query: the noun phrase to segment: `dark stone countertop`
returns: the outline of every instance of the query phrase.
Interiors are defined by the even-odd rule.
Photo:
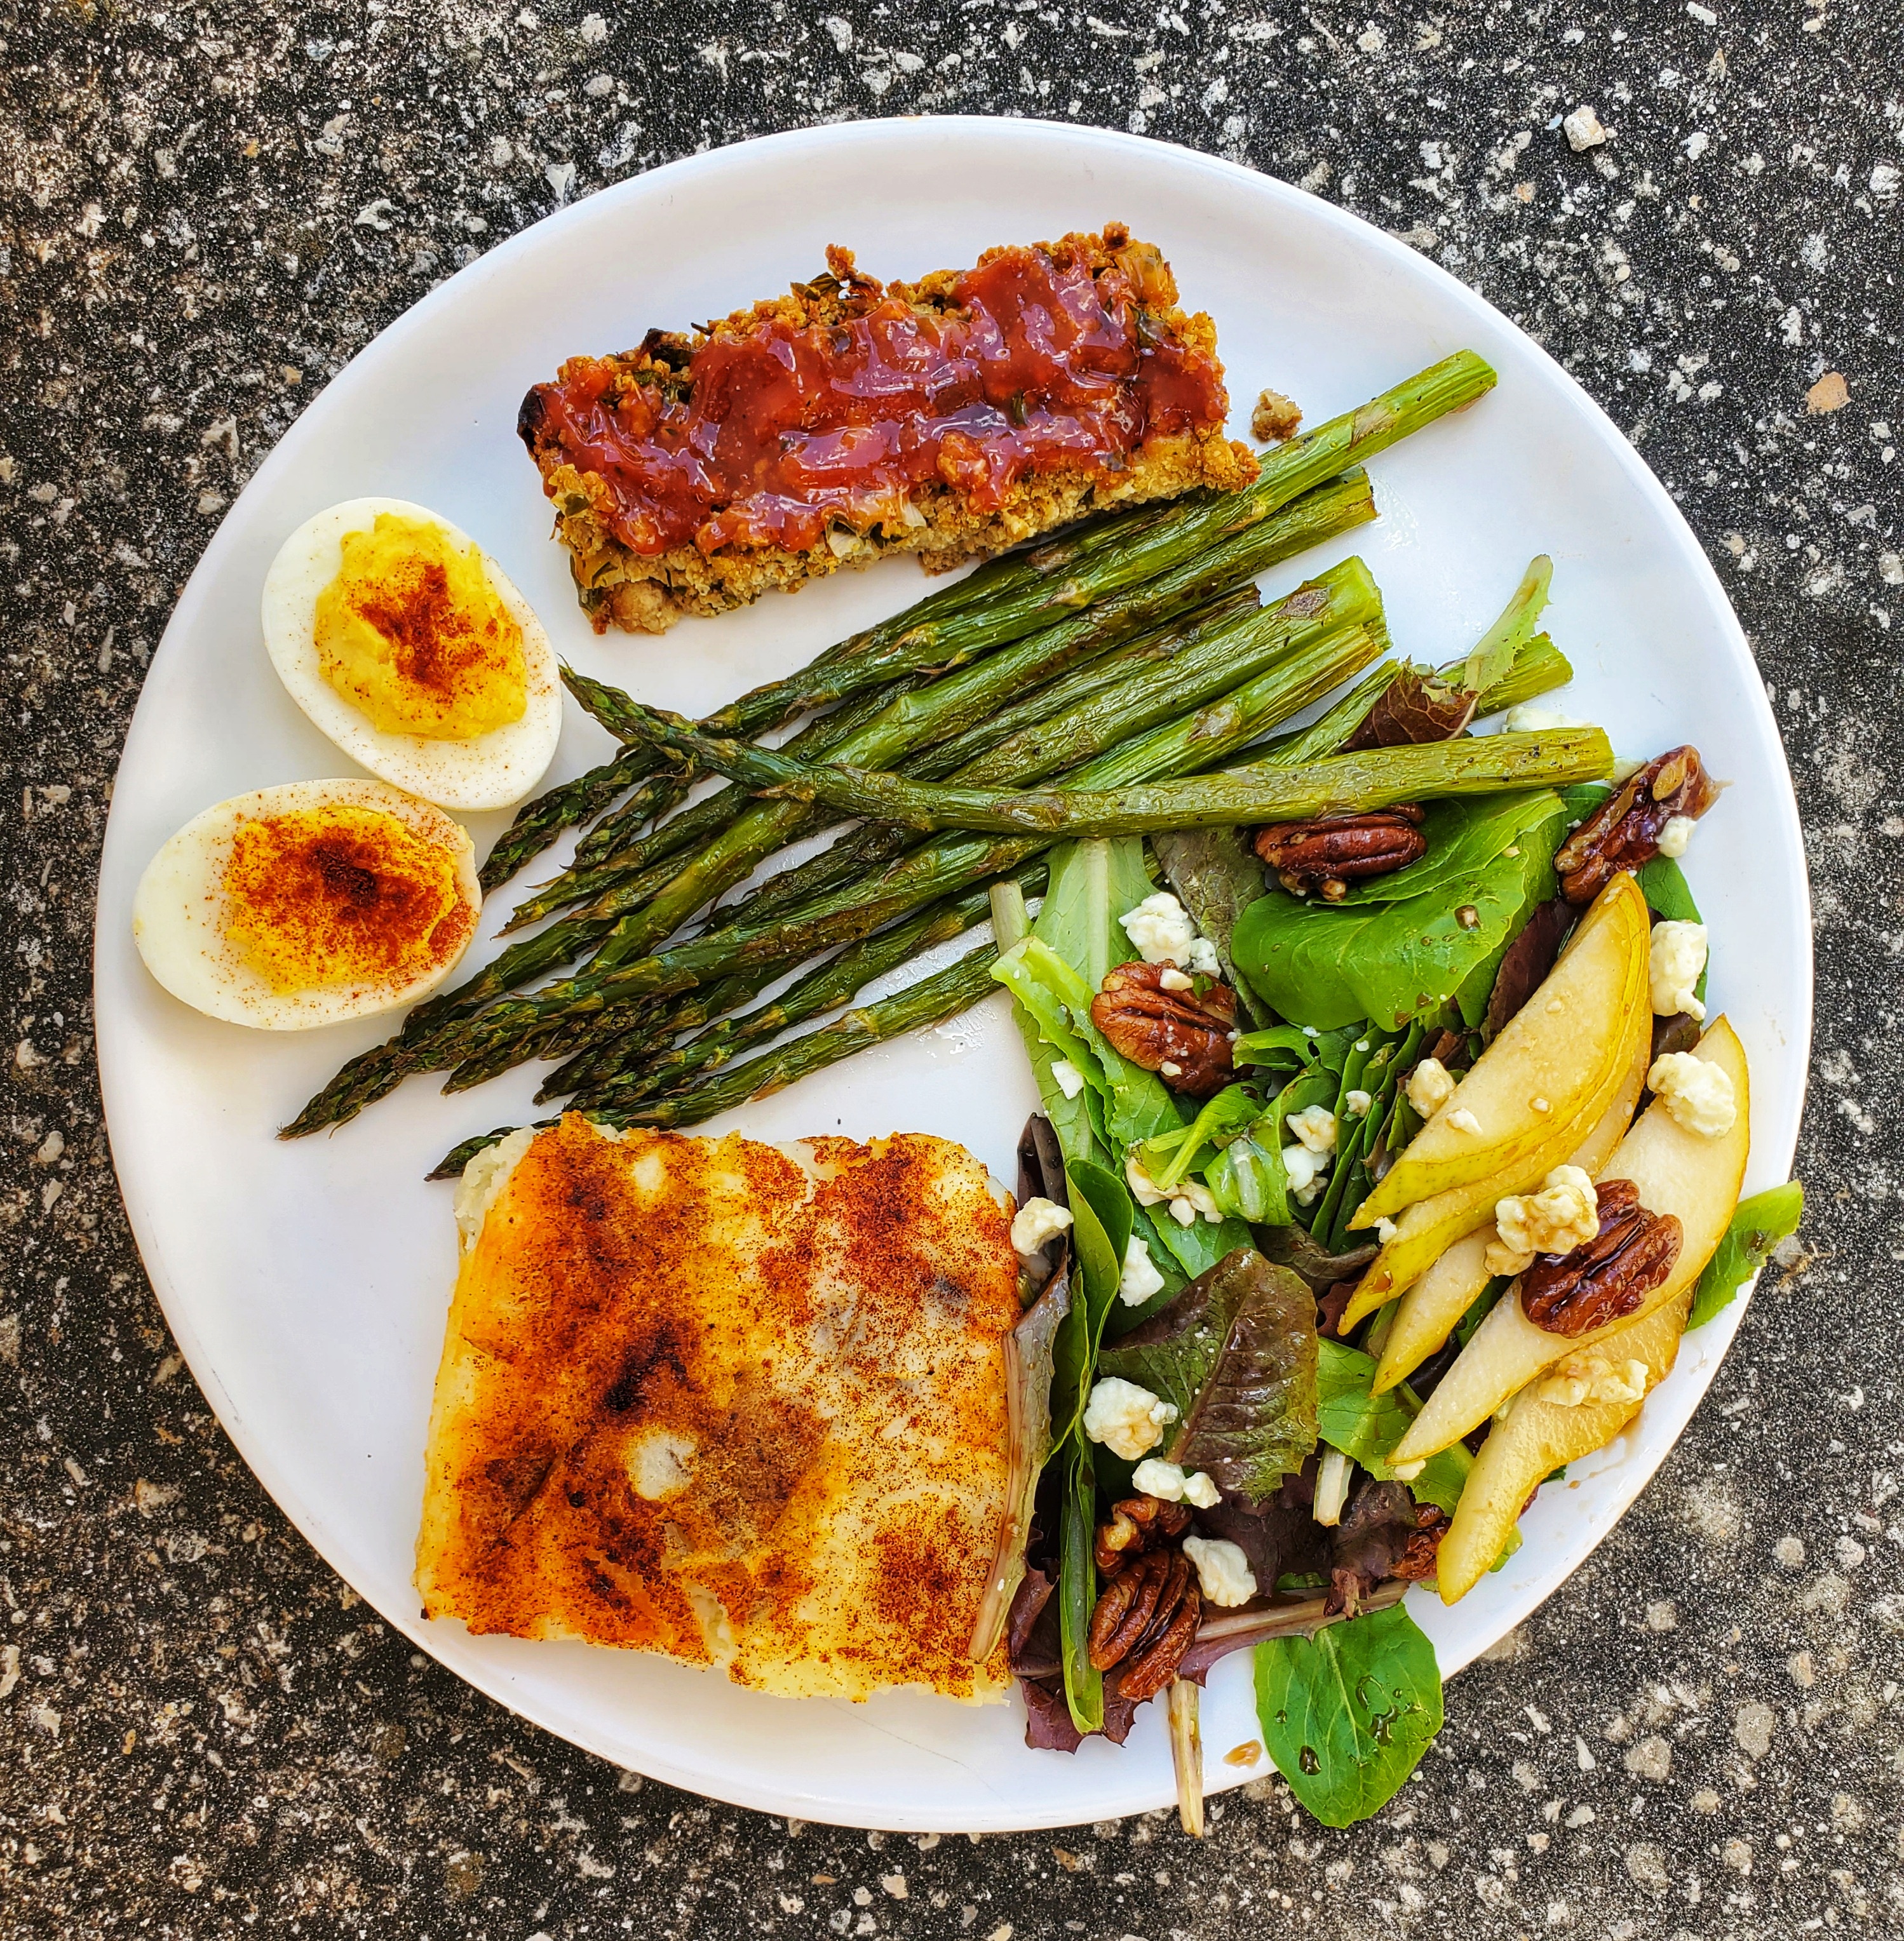
[[[586,14],[567,5],[167,5],[27,0],[1,24],[8,213],[0,258],[6,377],[0,463],[9,789],[4,806],[9,1105],[0,1154],[0,1380],[7,1472],[0,1507],[0,1929],[10,1936],[376,1933],[521,1941],[598,1935],[1242,1936],[1780,1936],[1904,1924],[1904,1419],[1899,1410],[1898,961],[1904,940],[1896,619],[1904,622],[1893,429],[1899,397],[1899,26],[1872,0],[1269,7],[1254,0],[1073,11],[1016,0],[947,7],[750,5]],[[559,201],[699,147],[826,118],[948,110],[1040,114],[1137,130],[1235,157],[1336,199],[1434,255],[1545,343],[1612,412],[1683,505],[1743,617],[1785,733],[1811,848],[1820,975],[1815,1082],[1801,1159],[1814,1206],[1801,1249],[1766,1282],[1708,1401],[1661,1475],[1590,1563],[1519,1634],[1451,1687],[1449,1722],[1418,1784],[1371,1824],[1333,1834],[1302,1817],[1274,1782],[1223,1798],[1198,1847],[1164,1816],[978,1843],[791,1826],[623,1776],[519,1723],[393,1637],[306,1548],[234,1455],[182,1365],[142,1276],[116,1195],[92,1063],[87,958],[95,861],[121,739],[170,604],[228,502],[319,385],[434,282]],[[1557,122],[1585,102],[1612,139],[1576,154]]]

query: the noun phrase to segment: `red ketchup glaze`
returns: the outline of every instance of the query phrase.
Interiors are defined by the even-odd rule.
[[[650,386],[614,389],[620,367],[611,360],[571,359],[555,384],[538,387],[542,433],[578,470],[604,480],[614,503],[597,513],[630,550],[650,557],[690,541],[709,554],[724,545],[808,549],[836,521],[860,530],[881,518],[898,523],[910,488],[943,480],[981,511],[996,511],[1021,478],[1057,469],[1112,473],[1149,438],[1222,423],[1228,404],[1219,368],[1209,356],[1140,330],[1137,294],[1121,269],[1058,261],[1045,251],[1014,247],[960,277],[954,289],[961,314],[939,316],[883,295],[862,316],[800,328],[777,320],[703,343],[693,354],[684,399]]]

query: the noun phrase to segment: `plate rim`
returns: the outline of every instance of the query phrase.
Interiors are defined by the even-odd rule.
[[[1127,131],[1035,117],[925,114],[807,126],[724,144],[625,178],[540,217],[427,292],[364,344],[316,395],[271,448],[225,512],[176,597],[142,684],[115,771],[142,749],[141,715],[160,656],[185,651],[172,640],[201,582],[215,576],[234,516],[246,496],[295,466],[316,430],[319,402],[353,379],[372,354],[422,329],[480,281],[504,274],[551,228],[600,217],[602,202],[645,199],[686,177],[748,167],[758,155],[954,136],[981,142],[1003,133],[1018,139],[1140,154],[1250,188],[1272,203],[1297,208],[1379,262],[1434,285],[1460,312],[1511,335],[1566,395],[1647,506],[1682,566],[1689,569],[1740,669],[1756,671],[1749,642],[1713,564],[1672,495],[1606,411],[1551,353],[1467,283],[1365,218],[1247,164]],[[121,1017],[100,999],[105,892],[127,827],[115,796],[100,849],[93,943],[93,1031],[104,1121],[128,1225],[167,1325],[220,1426],[273,1501],[340,1581],[350,1581],[332,1559],[321,1515],[277,1484],[268,1441],[240,1408],[194,1325],[180,1274],[129,1190],[114,1124],[133,1114],[121,1092]],[[1801,1016],[1780,1019],[1795,1081],[1789,1126],[1753,1160],[1774,1159],[1789,1175],[1808,1091],[1816,980],[1810,882],[1790,767],[1761,678],[1755,700],[1772,749],[1798,867],[1795,888],[1802,927]],[[1716,1373],[1750,1304],[1751,1285],[1700,1334],[1713,1350],[1654,1465],[1625,1464],[1612,1515],[1552,1579],[1537,1577],[1504,1609],[1495,1643],[1521,1625],[1586,1562],[1667,1461]],[[554,1736],[620,1766],[626,1750],[591,1736],[583,1720],[552,1724],[501,1666],[464,1661],[464,1635],[430,1627],[415,1612],[357,1591],[392,1628],[492,1700]],[[707,1773],[668,1758],[644,1757],[643,1771],[684,1790],[764,1813],[857,1826],[874,1823],[827,1811],[828,1802],[793,1799],[782,1786],[723,1782],[712,1791]],[[1010,1811],[951,1823],[929,1814],[895,1810],[877,1824],[891,1831],[1029,1831],[1079,1822],[1039,1817],[1034,1805],[1030,1815]],[[1213,1795],[1254,1775],[1220,1767],[1206,1772],[1206,1791]],[[1168,1803],[1104,1802],[1103,1813],[1125,1814]],[[1484,1645],[1443,1675],[1451,1679],[1492,1645]]]

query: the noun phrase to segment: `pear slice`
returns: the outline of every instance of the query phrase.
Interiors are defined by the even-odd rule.
[[[1380,1394],[1396,1385],[1438,1349],[1490,1279],[1484,1257],[1495,1235],[1491,1218],[1486,1225],[1454,1243],[1403,1294],[1383,1350],[1372,1391]],[[1626,1133],[1644,1087],[1651,1055],[1652,1019],[1649,1007],[1635,1009],[1629,1029],[1625,1073],[1612,1100],[1586,1137],[1564,1162],[1596,1177]]]
[[[1638,1064],[1637,1077],[1621,1117],[1618,1098],[1635,1076],[1633,1062],[1615,1070],[1606,1090],[1596,1092],[1576,1118],[1555,1127],[1550,1139],[1514,1166],[1407,1207],[1361,1279],[1339,1325],[1348,1328],[1423,1277],[1436,1261],[1465,1237],[1492,1224],[1495,1207],[1502,1196],[1529,1191],[1555,1166],[1568,1161],[1583,1147],[1607,1135],[1609,1146],[1623,1134],[1642,1087],[1651,1038],[1651,1006],[1642,1001],[1627,1018],[1628,1040],[1621,1053]]]
[[[1606,1446],[1639,1414],[1643,1396],[1666,1377],[1674,1364],[1694,1290],[1688,1284],[1664,1306],[1611,1330],[1587,1353],[1565,1356],[1554,1371],[1517,1397],[1492,1429],[1470,1471],[1452,1520],[1439,1548],[1436,1573],[1440,1595],[1446,1604],[1455,1603],[1488,1571],[1505,1544],[1532,1493],[1554,1470]]]
[[[1633,1181],[1642,1206],[1656,1214],[1677,1216],[1682,1229],[1682,1249],[1669,1276],[1633,1314],[1603,1328],[1571,1337],[1541,1329],[1526,1318],[1515,1287],[1504,1295],[1453,1364],[1391,1456],[1391,1463],[1423,1460],[1452,1444],[1487,1420],[1506,1401],[1557,1361],[1589,1348],[1608,1334],[1667,1305],[1696,1281],[1723,1237],[1737,1205],[1749,1146],[1748,1074],[1743,1049],[1723,1016],[1710,1028],[1693,1055],[1720,1067],[1731,1078],[1737,1107],[1734,1123],[1728,1133],[1710,1139],[1680,1127],[1662,1100],[1655,1100],[1627,1135],[1600,1175]]]
[[[1520,1169],[1530,1154],[1551,1147],[1557,1128],[1583,1118],[1596,1095],[1596,1118],[1619,1079],[1631,1011],[1647,1004],[1649,922],[1643,896],[1631,875],[1621,872],[1602,891],[1550,974],[1484,1052],[1357,1212],[1351,1226],[1362,1228],[1424,1199]]]

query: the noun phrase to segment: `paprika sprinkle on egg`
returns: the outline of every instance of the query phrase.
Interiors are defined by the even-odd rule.
[[[335,803],[247,821],[235,832],[222,885],[229,905],[227,933],[260,975],[280,992],[350,983],[409,980],[452,959],[464,949],[476,924],[476,912],[458,892],[455,857],[419,836],[393,815],[353,805]]]

